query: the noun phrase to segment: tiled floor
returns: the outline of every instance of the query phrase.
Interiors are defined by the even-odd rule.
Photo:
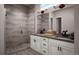
[[[24,44],[20,45],[14,48],[7,48],[6,51],[6,55],[39,55],[41,54],[37,52],[32,49],[31,49],[29,44]]]
[[[42,55],[40,54],[39,53],[35,51],[30,48],[24,50],[11,54],[14,55]]]

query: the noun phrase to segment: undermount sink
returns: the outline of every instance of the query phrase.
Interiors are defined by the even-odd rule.
[[[57,38],[57,36],[56,35],[44,34],[36,34],[38,35],[48,37]]]

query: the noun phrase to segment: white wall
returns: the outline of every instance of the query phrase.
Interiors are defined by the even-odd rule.
[[[57,23],[56,18],[61,17],[62,19],[62,30],[61,28],[62,31],[67,29],[69,32],[69,33],[74,32],[74,8],[72,7],[68,8],[67,8],[60,10],[58,10],[52,13],[53,15],[52,14],[53,20],[53,30],[57,31],[57,24],[56,26]]]
[[[79,56],[79,5],[76,5],[75,10],[75,22],[74,20],[75,24],[75,50],[76,54],[78,54]]]
[[[5,12],[4,5],[1,5],[0,3],[0,54],[4,54],[4,30],[5,18]]]

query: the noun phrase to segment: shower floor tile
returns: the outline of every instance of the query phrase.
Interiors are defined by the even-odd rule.
[[[10,54],[11,55],[41,55],[41,54],[37,52],[30,48],[27,48],[27,49],[20,51]]]
[[[41,54],[37,52],[30,48],[30,44],[26,44],[28,43],[24,44],[23,44],[14,48],[6,48],[6,55],[41,55]]]

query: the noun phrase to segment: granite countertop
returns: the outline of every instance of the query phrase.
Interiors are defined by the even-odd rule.
[[[37,36],[49,38],[62,41],[73,43],[74,43],[74,39],[73,41],[72,39],[59,36],[49,36],[42,34],[33,34],[31,35],[36,35]]]

